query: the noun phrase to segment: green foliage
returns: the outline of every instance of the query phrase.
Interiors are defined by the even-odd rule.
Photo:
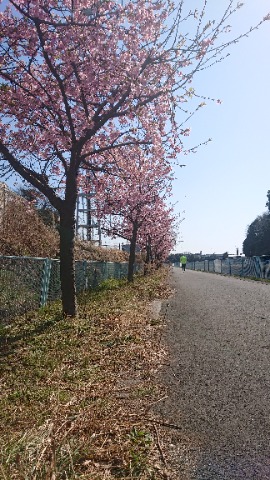
[[[270,190],[268,190],[267,194],[267,198],[268,200],[266,204],[267,209],[268,207],[268,211],[270,214]]]
[[[256,217],[254,221],[248,226],[247,230],[246,237],[243,243],[243,252],[247,257],[255,256],[270,255],[270,189],[267,193],[267,198],[266,207],[268,208],[268,212],[265,213]]]
[[[255,256],[270,255],[270,213],[265,213],[257,217],[248,227],[247,232],[246,238],[243,243],[243,253],[247,256]]]
[[[128,466],[125,468],[116,468],[114,471],[115,476],[118,478],[140,478],[146,473],[148,479],[155,478],[149,468],[148,459],[148,452],[150,448],[153,441],[152,435],[148,431],[138,429],[134,426],[131,431],[128,435],[129,445],[130,445],[129,460]]]
[[[180,256],[181,254],[179,253],[175,253],[177,254],[170,254],[167,259],[167,261],[172,263],[176,263],[180,261]]]
[[[131,432],[129,436],[132,446],[130,454],[130,458],[131,460],[130,465],[131,475],[138,477],[147,469],[147,451],[151,445],[152,441],[152,437],[150,433],[143,430],[137,430],[135,426]]]
[[[125,284],[126,284],[126,280],[121,280],[110,278],[105,280],[98,286],[98,290],[101,291],[112,290],[120,288]]]

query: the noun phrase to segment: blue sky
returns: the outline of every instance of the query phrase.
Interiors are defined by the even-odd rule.
[[[200,74],[194,81],[194,85],[199,93],[222,100],[222,104],[210,103],[198,112],[190,123],[191,129],[190,145],[194,145],[211,137],[213,142],[200,148],[196,153],[182,158],[180,163],[185,163],[186,167],[178,170],[175,184],[173,201],[177,203],[175,208],[185,220],[181,223],[176,252],[183,251],[210,253],[235,253],[237,247],[241,251],[247,227],[257,216],[266,210],[267,192],[270,188],[270,153],[269,149],[270,125],[270,56],[270,21],[263,23],[261,28],[228,49],[230,56],[223,62]],[[247,0],[234,18],[233,31],[245,31],[255,24],[270,11],[270,2],[266,0]],[[218,8],[221,12],[228,1],[224,0],[209,0],[208,5],[209,16],[214,18]]]

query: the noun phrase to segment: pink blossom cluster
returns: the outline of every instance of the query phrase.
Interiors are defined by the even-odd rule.
[[[152,154],[164,155],[174,159],[182,151],[181,134],[187,134],[177,127],[175,117],[177,108],[185,99],[186,85],[191,71],[194,71],[194,59],[186,45],[187,40],[180,35],[176,46],[172,33],[166,35],[169,16],[174,10],[174,2],[169,1],[150,2],[146,0],[134,0],[127,2],[112,0],[98,3],[93,0],[72,1],[68,0],[15,0],[8,2],[1,14],[0,76],[1,80],[1,142],[25,169],[14,169],[26,175],[27,168],[39,175],[45,167],[50,187],[64,186],[70,169],[78,171],[84,163],[96,170],[109,161],[104,152],[121,145],[151,144]],[[202,50],[207,45],[208,39],[201,42],[198,36],[197,49]],[[192,41],[192,48],[196,52],[196,42]]]
[[[171,194],[171,187],[173,178],[172,167],[164,158],[144,152],[141,147],[133,148],[124,147],[115,159],[117,166],[117,175],[99,174],[91,184],[91,188],[95,190],[96,212],[101,222],[102,230],[108,235],[114,237],[121,237],[131,242],[136,233],[136,243],[144,251],[150,240],[152,256],[164,260],[173,246],[174,238],[173,228],[174,218],[171,207],[168,207],[168,199]]]

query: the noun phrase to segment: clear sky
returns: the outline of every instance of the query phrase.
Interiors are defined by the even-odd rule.
[[[189,124],[191,128],[190,145],[194,145],[211,137],[213,141],[206,146],[202,146],[196,153],[182,158],[180,163],[187,164],[184,168],[178,170],[174,190],[173,202],[177,202],[175,209],[185,220],[181,223],[176,252],[184,251],[210,253],[235,253],[237,246],[241,252],[247,226],[260,214],[266,211],[267,192],[270,188],[270,55],[270,20],[257,30],[237,44],[229,47],[230,57],[219,64],[202,73],[195,79],[194,84],[199,93],[222,100],[222,104],[210,103],[198,112]],[[237,12],[234,24],[234,31],[245,31],[255,24],[270,11],[270,0],[246,0],[245,5]],[[208,12],[215,17],[216,8],[223,10],[227,0],[209,0]]]

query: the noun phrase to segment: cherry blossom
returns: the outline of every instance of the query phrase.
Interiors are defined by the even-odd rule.
[[[183,103],[194,97],[194,92],[188,90],[194,74],[222,58],[224,49],[232,43],[231,37],[226,43],[218,43],[219,36],[231,15],[238,7],[227,9],[220,22],[203,23],[207,0],[201,12],[192,10],[182,2],[167,0],[151,2],[147,0],[133,0],[122,2],[118,0],[10,0],[2,4],[0,38],[0,167],[3,175],[14,172],[46,196],[60,216],[60,261],[63,313],[72,316],[76,314],[74,255],[74,234],[76,199],[90,172],[95,175],[99,172],[117,174],[117,166],[113,158],[121,148],[136,146],[148,148],[150,157],[178,161],[178,156],[182,151],[187,130],[182,128],[183,120],[177,121],[177,113],[183,114]],[[193,25],[194,36],[190,35],[190,21]],[[136,157],[132,156],[125,162],[132,163]]]

